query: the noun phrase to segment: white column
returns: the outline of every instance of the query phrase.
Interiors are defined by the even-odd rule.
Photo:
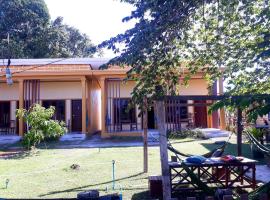
[[[11,120],[16,120],[16,109],[17,109],[16,105],[16,101],[11,101],[10,107],[11,105],[10,110],[10,116]]]

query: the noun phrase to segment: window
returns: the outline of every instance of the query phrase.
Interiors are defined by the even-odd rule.
[[[130,104],[131,100],[130,98],[122,98],[118,99],[113,99],[113,106],[114,118],[114,122],[115,124],[124,123],[136,123],[136,111],[135,106],[134,106]]]
[[[187,102],[186,100],[183,100],[179,101],[172,102],[168,101],[167,103],[166,110],[166,123],[177,123],[181,120],[179,119],[187,119],[188,117],[188,110],[187,106],[179,106],[182,104],[187,104]]]
[[[65,101],[63,100],[44,100],[42,103],[45,108],[49,108],[50,106],[54,106],[55,108],[55,116],[54,114],[53,119],[55,119],[61,121],[65,121]]]

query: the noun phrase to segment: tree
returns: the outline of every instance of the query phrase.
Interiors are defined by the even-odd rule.
[[[63,18],[61,17],[57,17],[51,24],[47,29],[46,38],[45,40],[48,48],[46,53],[48,58],[49,57],[86,57],[91,56],[97,51],[89,38],[86,34],[81,34],[79,30],[73,27],[63,24]]]
[[[86,35],[79,32],[79,30],[64,24],[62,18],[60,17],[53,21],[50,21],[50,16],[44,0],[11,0],[13,1],[0,0],[0,42],[2,54],[1,56],[5,58],[9,57],[16,58],[35,58],[54,57],[52,58],[61,57],[77,57],[92,56],[96,50],[94,49],[90,39]],[[10,37],[9,46],[7,40],[8,34]]]
[[[40,45],[38,45],[39,34],[41,34],[49,23],[50,18],[48,10],[46,5],[43,0],[14,0],[12,1],[0,0],[0,29],[1,47],[3,47],[4,56],[12,55],[16,57],[31,57],[31,52],[37,51],[36,47]],[[11,38],[10,43],[10,51],[8,47],[7,42],[2,40],[6,39],[9,33]]]
[[[175,94],[175,87],[179,82],[179,76],[184,78],[183,84],[186,84],[192,75],[200,71],[204,73],[204,78],[208,80],[210,87],[221,75],[228,83],[228,94],[262,94],[269,93],[269,57],[270,51],[269,47],[270,41],[269,23],[270,15],[268,1],[262,0],[234,0],[230,1],[224,0],[184,0],[180,1],[176,0],[158,1],[149,0],[145,1],[139,0],[122,0],[132,4],[136,8],[129,17],[124,18],[122,21],[137,20],[135,27],[125,32],[102,43],[99,47],[107,47],[122,54],[109,62],[112,63],[128,65],[132,67],[128,74],[128,78],[137,80],[137,84],[133,91],[133,98],[135,102],[141,104],[143,101],[143,97],[147,95],[150,99],[165,94]],[[188,69],[189,73],[184,75],[182,72],[184,68]],[[118,43],[124,44],[124,48],[121,52]],[[220,70],[223,66],[224,71]]]
[[[61,121],[61,122],[52,119],[52,118],[55,113],[55,107],[51,106],[51,107],[47,109],[43,107],[38,104],[36,104],[30,107],[29,110],[22,109],[18,109],[16,112],[17,117],[22,119],[26,122],[27,126],[27,133],[24,135],[22,143],[25,147],[29,149],[32,147],[34,147],[44,140],[56,140],[66,133],[65,123]]]
[[[179,77],[183,77],[183,63],[187,61],[183,52],[181,52],[183,46],[188,46],[186,39],[188,31],[192,28],[193,21],[192,17],[203,5],[203,1],[199,0],[182,0],[158,1],[150,0],[144,1],[140,0],[136,1],[129,1],[125,1],[132,4],[137,9],[132,12],[131,16],[124,18],[123,21],[128,21],[134,19],[138,21],[133,28],[99,45],[99,47],[107,47],[122,54],[109,62],[112,64],[121,64],[128,65],[132,67],[128,74],[128,78],[136,80],[137,83],[132,93],[133,99],[137,104],[142,105],[143,99],[146,95],[150,100],[158,96],[170,93],[175,94],[175,86],[179,81]],[[121,52],[118,46],[119,43],[124,44],[124,48]],[[194,73],[198,70],[194,67],[191,73]]]

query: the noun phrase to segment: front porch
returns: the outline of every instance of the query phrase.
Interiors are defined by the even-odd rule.
[[[124,83],[122,79],[116,78],[104,78],[101,85],[102,95],[102,114],[101,118],[102,124],[102,129],[101,136],[104,138],[118,136],[142,136],[144,121],[147,121],[147,129],[157,129],[157,123],[154,106],[147,113],[147,119],[142,116],[138,105],[133,105],[131,101],[131,93],[135,84],[132,81]],[[170,131],[178,131],[187,129],[204,128],[217,128],[224,129],[225,125],[224,111],[214,112],[212,114],[208,114],[208,107],[213,104],[213,101],[190,100],[188,98],[181,100],[175,100],[173,99],[165,101],[165,121],[166,129]]]

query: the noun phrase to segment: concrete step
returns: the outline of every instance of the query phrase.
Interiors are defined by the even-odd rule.
[[[74,134],[70,133],[68,134],[63,135],[60,139],[60,141],[81,141],[86,139],[86,135],[85,134],[81,134],[75,133]]]
[[[231,134],[230,133],[229,131],[226,131],[214,128],[206,128],[202,129],[199,129],[202,133],[205,138],[212,138],[223,137],[227,137]]]

